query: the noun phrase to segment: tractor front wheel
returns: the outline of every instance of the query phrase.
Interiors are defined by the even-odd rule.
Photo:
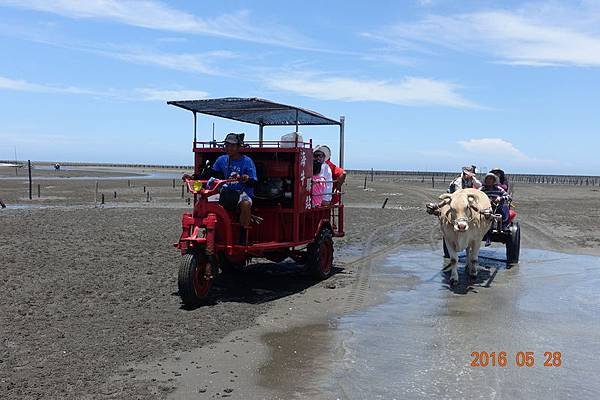
[[[198,307],[206,297],[210,289],[213,280],[212,276],[207,276],[208,259],[205,256],[193,253],[188,253],[183,256],[181,262],[178,275],[178,284],[179,294],[184,304],[189,307]]]
[[[330,228],[323,228],[312,243],[307,246],[307,264],[308,270],[317,280],[323,280],[329,277],[332,271],[334,249],[332,238],[333,234]]]

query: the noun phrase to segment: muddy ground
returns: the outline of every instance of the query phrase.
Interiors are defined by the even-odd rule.
[[[107,179],[103,171],[98,193],[105,194],[105,205],[94,208],[95,179],[34,180],[34,200],[28,200],[27,181],[0,179],[0,196],[9,207],[0,211],[0,390],[4,398],[163,398],[180,389],[182,371],[162,369],[159,360],[216,343],[226,337],[243,342],[252,336],[236,338],[235,333],[254,326],[268,316],[271,325],[288,326],[293,322],[305,322],[313,316],[351,311],[376,301],[372,292],[366,292],[370,267],[382,256],[405,245],[426,245],[439,248],[441,237],[435,220],[424,213],[424,203],[435,198],[443,189],[430,187],[431,183],[401,182],[391,177],[378,177],[363,191],[363,177],[351,177],[346,187],[346,237],[336,241],[336,274],[325,282],[316,283],[305,276],[299,268],[263,263],[233,279],[222,279],[216,286],[209,305],[193,310],[182,309],[178,295],[176,277],[179,255],[172,245],[178,238],[180,214],[186,209],[187,192],[182,196],[180,182],[173,184],[171,179]],[[600,191],[585,186],[517,186],[514,193],[523,228],[523,247],[596,255],[600,254],[600,232],[596,229],[600,210]],[[156,363],[162,378],[143,375],[134,365]],[[208,392],[200,385],[192,388],[207,398],[229,396],[231,392]],[[243,383],[236,372],[230,378],[232,389]],[[256,344],[251,342],[243,344],[249,350]],[[9,171],[0,171],[0,175],[11,176]],[[386,209],[380,208],[387,197]],[[77,176],[89,176],[87,170]],[[230,371],[216,371],[216,376]],[[37,183],[41,193],[37,198]]]

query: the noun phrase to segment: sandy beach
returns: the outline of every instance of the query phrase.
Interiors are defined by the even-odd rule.
[[[209,305],[192,310],[182,308],[177,292],[178,253],[172,246],[179,236],[181,214],[189,208],[179,180],[171,178],[152,179],[143,175],[153,171],[98,171],[90,170],[34,171],[34,198],[29,201],[27,179],[1,179],[14,176],[14,169],[0,169],[0,196],[9,207],[0,211],[0,299],[0,391],[6,399],[39,398],[247,398],[291,398],[298,382],[309,381],[321,370],[322,358],[334,357],[339,349],[327,347],[328,326],[340,317],[385,302],[389,292],[413,285],[409,276],[381,274],[381,267],[388,255],[417,248],[441,253],[441,236],[436,219],[424,213],[424,204],[437,198],[444,188],[431,188],[431,182],[403,182],[394,177],[379,176],[363,190],[363,176],[350,176],[346,188],[346,237],[335,241],[335,274],[325,281],[316,283],[290,262],[277,265],[259,260],[248,271],[217,281]],[[523,230],[523,248],[582,255],[600,255],[600,232],[596,229],[600,208],[600,187],[522,184],[515,187],[514,195]],[[96,181],[105,204],[95,197]],[[307,336],[315,338],[311,343],[297,339]],[[387,197],[386,209],[380,208]]]

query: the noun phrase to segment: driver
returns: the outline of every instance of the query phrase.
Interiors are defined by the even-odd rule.
[[[256,167],[252,159],[249,157],[240,153],[245,134],[228,133],[224,141],[225,149],[227,154],[219,156],[216,160],[209,173],[211,177],[222,179],[238,179],[240,182],[235,182],[224,185],[220,193],[220,203],[226,208],[232,209],[236,206],[240,209],[240,223],[244,229],[249,228],[251,220],[251,211],[252,201],[254,194],[254,187],[257,181]]]
[[[477,189],[481,188],[482,184],[476,177],[476,170],[475,166],[466,166],[462,168],[461,175],[451,182],[448,188],[447,193],[453,193],[458,190],[468,188],[472,188]]]

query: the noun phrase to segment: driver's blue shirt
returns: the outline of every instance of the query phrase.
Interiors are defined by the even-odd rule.
[[[250,157],[243,155],[237,160],[232,159],[227,155],[221,155],[217,159],[212,167],[213,171],[223,174],[226,180],[236,174],[240,176],[245,174],[249,176],[250,179],[255,181],[257,180],[256,169],[254,162]],[[254,188],[241,182],[227,183],[227,187],[235,190],[244,191],[248,196],[253,197],[254,193]]]

